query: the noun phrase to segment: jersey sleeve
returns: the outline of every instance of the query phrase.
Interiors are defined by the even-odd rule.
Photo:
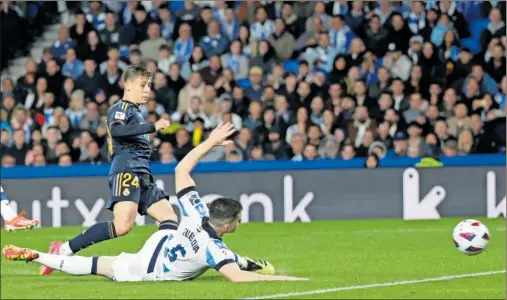
[[[211,240],[208,244],[206,251],[206,261],[208,265],[218,271],[224,266],[231,263],[238,263],[238,258],[236,254],[225,246],[222,241],[218,240]]]
[[[123,125],[128,124],[129,118],[129,114],[128,105],[124,104],[117,106],[112,106],[108,112],[108,119],[107,117],[108,122],[107,126],[111,127],[116,124],[120,124]]]
[[[196,186],[191,186],[184,189],[178,192],[177,194],[179,209],[180,207],[182,217],[194,218],[198,218],[200,219],[204,217],[209,217],[209,211],[207,205],[201,201],[200,197],[195,187]]]
[[[121,105],[116,107],[112,107],[108,113],[108,126],[110,130],[112,137],[127,137],[150,133],[155,132],[155,125],[147,123],[143,124],[136,123],[132,117],[128,104],[125,103]]]

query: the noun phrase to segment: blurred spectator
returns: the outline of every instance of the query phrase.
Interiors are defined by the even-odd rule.
[[[88,33],[87,38],[87,42],[82,45],[78,51],[80,56],[82,60],[94,60],[97,65],[99,65],[108,59],[107,51],[107,47],[100,40],[97,31],[93,30]]]
[[[365,168],[370,168],[368,169],[374,168],[378,168],[379,166],[379,159],[377,155],[373,153],[371,154],[369,154],[365,161]]]
[[[199,41],[205,36],[206,36],[209,31],[209,28],[213,19],[213,12],[210,6],[206,5],[200,10],[200,14],[198,19],[194,22],[192,24],[192,34],[193,38],[197,41]]]
[[[355,153],[354,148],[353,146],[349,144],[345,144],[343,147],[343,148],[340,155],[343,160],[350,160],[354,158],[355,157]]]
[[[192,37],[192,31],[190,26],[186,22],[179,27],[179,31],[178,38],[174,44],[173,53],[177,62],[181,64],[187,61],[190,57],[192,53],[194,46],[194,41]]]
[[[293,35],[286,31],[286,26],[284,21],[279,17],[275,22],[275,29],[273,33],[268,37],[268,41],[274,49],[277,58],[282,61],[291,58],[293,53],[295,40]]]
[[[507,67],[506,60],[505,52],[505,48],[500,44],[496,44],[498,45],[493,46],[493,50],[491,59],[486,63],[484,67],[486,72],[495,80],[498,85],[502,80],[505,76],[505,71]]]
[[[25,163],[25,158],[27,153],[29,149],[29,147],[25,142],[24,133],[22,129],[16,129],[13,133],[13,139],[14,143],[11,147],[7,149],[7,155],[8,155],[12,156],[15,160],[16,165],[24,165]]]
[[[148,28],[148,39],[140,43],[139,48],[145,59],[152,59],[156,60],[159,55],[159,50],[162,45],[167,45],[167,40],[160,36],[160,25],[156,23],[151,23]]]
[[[105,25],[99,32],[100,39],[106,46],[111,47],[118,47],[120,39],[120,29],[116,21],[116,15],[112,12],[107,12],[105,16]]]
[[[77,79],[76,83],[77,87],[81,89],[85,92],[86,96],[90,97],[94,96],[96,92],[102,85],[100,73],[96,69],[96,64],[94,60],[89,59],[84,62],[85,66],[85,72]]]
[[[70,156],[70,155],[65,154],[61,156],[60,156],[58,160],[58,164],[60,167],[64,167],[72,165],[72,160]]]
[[[250,67],[259,67],[262,71],[262,76],[267,75],[270,71],[272,67],[276,60],[276,54],[273,48],[267,40],[262,40],[257,43],[256,55],[253,56],[250,60]]]
[[[205,84],[202,81],[201,75],[197,72],[194,72],[190,77],[188,82],[183,89],[181,89],[179,94],[178,101],[178,112],[181,114],[188,108],[189,104],[189,100],[194,96],[201,97],[204,93],[204,88]]]
[[[337,49],[338,54],[347,53],[352,40],[355,36],[353,32],[345,23],[343,15],[336,15],[332,17],[331,28],[329,32],[329,37],[332,47]]]
[[[172,14],[172,12],[171,12],[166,4],[161,4],[158,8],[158,13],[160,20],[161,31],[161,35],[165,40],[171,44],[173,39],[175,24],[175,19]]]
[[[246,127],[242,127],[239,131],[237,136],[235,139],[235,145],[237,149],[241,152],[241,156],[245,158],[247,158],[251,156],[251,152],[253,147],[252,134],[250,129]]]
[[[119,43],[122,46],[127,46],[133,44],[138,44],[147,38],[147,31],[150,20],[143,5],[138,5],[133,12],[133,18],[130,18],[129,22],[126,23],[120,32],[120,36]]]
[[[505,23],[502,19],[501,12],[498,8],[492,8],[489,13],[489,18],[490,22],[487,27],[486,30],[482,31],[480,38],[480,44],[484,50],[490,42],[492,38],[500,38],[506,35]]]
[[[369,20],[369,24],[366,29],[364,35],[364,40],[366,48],[373,49],[376,56],[381,57],[386,53],[387,47],[389,42],[388,37],[389,39],[389,33],[387,29],[382,27],[381,21],[378,15],[373,15]]]
[[[253,66],[255,67],[251,67],[249,73],[249,77],[251,85],[245,91],[245,96],[251,99],[257,100],[261,98],[263,93],[264,87],[262,83],[262,80],[264,72],[263,72],[262,68],[261,68],[257,66]]]
[[[79,127],[81,120],[86,113],[84,108],[85,98],[85,93],[81,90],[77,90],[72,93],[70,100],[69,107],[65,112],[65,114],[69,119],[72,127],[76,128]]]
[[[199,17],[200,13],[200,8],[196,5],[190,0],[185,0],[184,2],[184,6],[180,8],[181,9],[177,11],[176,16],[179,20],[181,20],[185,22],[189,22],[196,23]]]
[[[316,146],[312,144],[307,144],[304,148],[303,157],[304,155],[304,160],[314,160],[319,159],[318,152]]]
[[[409,109],[403,112],[403,116],[406,122],[409,123],[416,121],[418,117],[422,115],[423,109],[423,100],[421,94],[417,93],[415,93],[410,96],[409,105]]]
[[[412,33],[410,29],[407,25],[405,20],[401,13],[396,12],[391,15],[391,20],[389,36],[389,41],[395,44],[396,48],[401,50],[405,54],[408,49],[409,43],[411,36],[412,38]]]
[[[2,157],[2,167],[5,168],[14,167],[16,164],[16,159],[12,156],[7,154]]]
[[[65,26],[62,25],[59,30],[58,39],[52,46],[51,50],[53,55],[59,62],[63,62],[66,58],[66,52],[68,48],[73,48],[77,45],[76,41],[72,40],[69,35],[69,29]]]
[[[407,81],[410,75],[410,71],[412,64],[409,58],[405,55],[403,53],[401,49],[393,43],[390,43],[388,47],[389,52],[385,57],[383,62],[384,66],[388,69],[393,77],[398,77],[403,81]]]
[[[460,135],[463,130],[468,130],[471,126],[471,119],[467,116],[468,112],[466,105],[462,103],[457,103],[454,109],[454,116],[448,119],[447,123],[449,127],[448,129],[448,133],[456,137]]]
[[[188,131],[186,129],[182,128],[176,132],[176,144],[174,148],[174,154],[175,158],[179,161],[187,154],[191,151],[192,147]]]
[[[90,4],[89,9],[86,15],[86,18],[88,22],[92,25],[95,30],[101,30],[105,28],[105,23],[106,15],[103,10],[103,5],[101,1],[91,1]]]
[[[444,143],[443,150],[444,155],[448,157],[452,157],[457,155],[458,153],[458,144],[455,138],[451,138]]]
[[[456,1],[448,0],[442,0],[439,4],[438,9],[442,14],[440,15],[445,15],[449,18],[461,39],[468,38],[470,35],[469,25],[466,20],[463,14],[457,10],[456,5]]]
[[[211,21],[208,26],[208,34],[200,40],[199,45],[203,48],[205,56],[210,57],[216,55],[222,55],[226,50],[228,45],[228,41],[226,37],[221,35],[220,30],[220,24],[216,21]]]
[[[119,70],[117,61],[112,60],[108,60],[107,62],[106,70],[102,76],[101,80],[103,89],[104,90],[100,89],[96,91],[95,96],[102,93],[104,96],[113,95],[121,95],[121,88],[119,84],[121,77],[122,72]]]
[[[70,28],[70,36],[72,40],[76,41],[76,46],[81,47],[86,43],[87,38],[88,34],[93,28],[92,24],[90,24],[86,18],[86,15],[82,9],[75,10],[75,19],[76,23]],[[114,21],[114,14],[112,13],[107,14],[112,16],[109,16],[109,23],[106,29],[105,27],[103,30],[111,30],[111,17],[112,17]],[[101,38],[103,39],[106,37],[101,35]],[[106,16],[106,24],[108,19]],[[118,38],[119,36],[115,37]]]
[[[107,160],[103,159],[99,151],[99,148],[97,143],[93,141],[87,145],[87,150],[88,156],[85,160],[81,161],[82,163],[99,164],[107,162]]]
[[[222,27],[221,30],[226,36],[226,37],[229,41],[233,41],[238,38],[239,30],[239,23],[232,8],[227,8],[225,9],[224,18],[221,24]]]
[[[248,74],[248,70],[249,62],[247,57],[242,54],[242,46],[240,41],[236,40],[231,43],[229,52],[221,56],[221,61],[223,66],[232,70],[235,79],[242,79],[246,78]]]
[[[100,116],[98,112],[98,107],[96,102],[88,102],[86,105],[86,111],[85,116],[82,117],[79,124],[79,128],[83,130],[87,130],[95,133],[100,123]]]
[[[238,40],[241,42],[242,46],[242,50],[245,55],[249,57],[250,57],[257,51],[256,48],[256,43],[251,36],[249,27],[247,25],[243,24],[244,25],[240,25],[238,32]]]
[[[431,41],[434,45],[439,46],[441,45],[444,39],[445,34],[449,31],[455,30],[454,29],[453,24],[450,20],[448,15],[446,14],[441,14],[439,19],[436,25],[433,29],[431,33]]]
[[[329,72],[332,70],[334,59],[338,53],[338,50],[330,45],[329,36],[327,33],[323,32],[319,34],[318,41],[318,48],[308,48],[303,56],[305,60],[309,62],[311,67],[315,65],[317,60],[319,60],[320,64],[318,67],[322,68],[324,71]]]
[[[56,61],[57,60],[50,60],[47,62],[46,69],[46,77],[45,77],[47,81],[47,91],[52,93],[56,96],[55,97],[59,98],[61,91],[63,83],[64,78],[61,73],[60,68]]]
[[[73,78],[74,80],[81,76],[81,75],[84,71],[84,65],[82,61],[78,59],[77,58],[75,50],[76,49],[70,48],[68,49],[67,50],[66,59],[62,67],[62,75]]]
[[[250,28],[251,35],[253,39],[258,41],[267,39],[275,30],[275,24],[272,20],[268,19],[268,16],[264,7],[258,7],[255,12],[256,22],[253,23]]]
[[[122,71],[126,69],[128,65],[123,61],[120,58],[120,53],[118,49],[119,48],[111,47],[108,50],[107,54],[108,60],[103,62],[99,65],[99,70],[101,74],[105,74],[108,64],[108,62],[113,61],[111,62],[116,62],[118,68]]]
[[[270,154],[274,156],[276,160],[282,159],[286,159],[287,157],[286,153],[287,149],[284,141],[280,139],[280,132],[278,127],[270,127],[268,135],[268,139],[263,144],[263,152],[266,154]]]

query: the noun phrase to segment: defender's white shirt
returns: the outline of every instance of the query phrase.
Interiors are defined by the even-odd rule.
[[[154,268],[157,280],[187,280],[195,278],[201,275],[207,270],[211,268],[218,270],[223,266],[230,263],[238,263],[238,257],[233,251],[229,250],[211,226],[207,223],[209,216],[209,212],[206,204],[202,202],[198,193],[194,187],[190,187],[181,191],[177,194],[182,217],[178,230],[162,238],[155,252],[159,251]]]

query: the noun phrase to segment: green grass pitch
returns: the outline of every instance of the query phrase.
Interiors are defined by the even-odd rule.
[[[242,255],[264,258],[272,262],[279,273],[311,278],[307,282],[230,283],[212,270],[192,282],[160,282],[118,283],[94,276],[71,276],[56,271],[50,276],[38,276],[39,264],[1,260],[1,298],[41,299],[74,298],[106,299],[121,298],[141,299],[152,298],[223,298],[232,299],[247,298],[280,294],[282,298],[291,298],[287,293],[310,292],[293,298],[334,298],[375,299],[381,298],[402,299],[506,299],[506,273],[476,277],[472,275],[481,272],[506,270],[506,219],[487,220],[478,218],[490,228],[491,239],[488,249],[480,255],[471,257],[460,254],[454,247],[451,236],[454,227],[461,219],[446,219],[435,221],[370,220],[356,221],[328,221],[288,224],[276,223],[268,224],[254,223],[242,225],[236,233],[227,236],[223,239],[229,247]],[[35,230],[1,234],[1,245],[13,244],[47,251],[50,241],[69,239],[83,229],[82,228],[43,228]],[[135,252],[140,249],[146,239],[156,228],[152,226],[137,227],[127,236],[92,246],[79,254],[87,256],[102,255],[115,255],[121,252]],[[366,285],[435,278],[472,273],[471,277],[387,286],[363,287]],[[345,288],[315,295],[316,290],[340,288]]]

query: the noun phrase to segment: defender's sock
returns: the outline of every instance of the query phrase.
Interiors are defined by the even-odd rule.
[[[39,258],[33,260],[33,261],[51,268],[57,270],[73,275],[81,275],[96,274],[97,270],[97,265],[98,257],[90,257],[72,256],[54,255],[40,252],[36,252],[39,254]]]
[[[178,224],[176,221],[170,220],[166,220],[159,223],[159,230],[177,230],[178,228]]]
[[[106,240],[113,239],[117,237],[116,230],[113,221],[107,222],[101,222],[94,225],[85,230],[85,231],[61,246],[60,250],[62,255],[69,255],[75,253],[92,245]]]

